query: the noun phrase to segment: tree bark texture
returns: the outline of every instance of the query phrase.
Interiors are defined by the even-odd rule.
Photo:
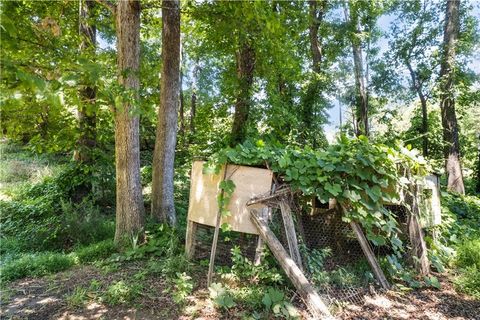
[[[180,4],[178,0],[162,1],[162,57],[163,61],[162,68],[160,105],[158,112],[158,118],[153,165],[152,192],[152,216],[158,221],[167,222],[171,225],[176,225],[176,217],[174,203],[174,188],[173,184],[174,174],[174,162],[176,142],[180,85]]]
[[[140,176],[139,117],[135,108],[135,100],[138,99],[139,81],[140,47],[140,2],[133,0],[119,1],[116,7],[116,20],[118,80],[120,85],[125,90],[133,93],[134,100],[123,101],[122,105],[115,109],[115,151],[116,173],[116,224],[115,243],[122,243],[136,237],[143,238],[144,216],[144,208]]]
[[[179,133],[181,135],[182,139],[183,142],[183,138],[185,134],[185,109],[184,102],[183,81],[183,66],[182,68],[183,62],[183,51],[181,48],[180,74],[179,79],[179,92],[180,90],[179,96],[180,94],[179,101],[180,108],[179,113],[179,120],[180,124]]]
[[[246,134],[247,124],[251,102],[252,89],[254,72],[256,57],[255,51],[251,44],[246,41],[240,45],[240,48],[236,55],[237,65],[238,92],[237,95],[235,105],[234,119],[232,128],[230,145],[234,146],[244,141]]]
[[[443,131],[445,164],[447,177],[447,187],[449,190],[463,194],[465,193],[461,163],[459,136],[455,107],[454,88],[455,47],[459,31],[459,14],[460,0],[447,0],[444,34],[443,51],[440,74],[440,103]]]
[[[189,122],[191,137],[195,132],[195,118],[196,114],[197,94],[197,89],[198,91],[197,85],[199,69],[200,69],[198,65],[198,60],[195,65],[193,70],[192,85],[192,89],[190,105],[190,124]]]
[[[368,117],[368,106],[367,93],[364,76],[363,57],[360,40],[357,38],[360,31],[358,18],[356,14],[351,14],[349,7],[349,3],[344,2],[344,10],[346,22],[352,27],[353,31],[351,39],[355,74],[356,98],[356,106],[357,104],[356,117],[357,126],[356,134],[357,136],[362,135],[369,136]]]
[[[422,88],[422,84],[418,78],[416,73],[411,64],[408,58],[405,61],[405,62],[410,74],[413,88],[417,94],[419,98],[421,103],[422,117],[422,126],[421,131],[422,135],[422,151],[424,157],[428,156],[428,115],[427,102],[427,98],[423,92]]]
[[[312,56],[313,68],[314,72],[320,73],[321,69],[321,64],[323,56],[322,49],[321,41],[319,38],[319,29],[321,24],[323,20],[326,1],[311,0],[309,2],[309,6],[310,22],[309,29],[310,47]]]
[[[83,163],[90,163],[92,160],[92,151],[96,144],[96,112],[95,108],[96,88],[86,84],[79,92],[81,102],[77,110],[77,114],[79,134],[74,155],[74,160]],[[95,25],[88,21],[94,8],[94,0],[81,0],[79,10],[79,31],[81,38],[80,51],[86,53],[94,54],[96,45],[96,29]]]

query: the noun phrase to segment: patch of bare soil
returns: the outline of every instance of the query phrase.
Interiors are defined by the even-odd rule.
[[[66,298],[73,293],[76,287],[89,288],[93,280],[101,285],[96,290],[105,292],[109,285],[118,281],[131,281],[136,273],[142,270],[142,264],[136,263],[122,265],[120,270],[108,273],[92,266],[79,267],[72,270],[41,278],[27,278],[13,282],[2,292],[0,312],[0,319],[22,320],[27,319],[37,320],[46,319],[71,320],[98,319],[191,319],[216,319],[220,318],[215,309],[208,298],[208,290],[197,288],[192,295],[188,297],[185,306],[179,307],[172,299],[170,294],[166,291],[169,286],[163,277],[149,277],[143,280],[143,288],[139,295],[133,302],[126,304],[109,305],[101,301],[97,295],[88,292],[83,306],[75,307],[68,304]]]
[[[85,266],[44,278],[24,279],[11,283],[8,289],[2,292],[0,315],[1,319],[57,319],[61,320],[108,319],[183,319],[240,319],[249,314],[239,306],[221,314],[212,303],[205,285],[203,273],[193,274],[194,280],[198,285],[181,308],[171,299],[171,294],[166,291],[169,285],[161,275],[143,279],[143,288],[138,298],[128,304],[108,305],[99,298],[88,293],[87,300],[82,307],[74,307],[68,304],[66,297],[72,294],[74,288],[79,286],[88,288],[93,279],[102,285],[99,289],[104,292],[109,285],[119,280],[130,281],[143,267],[142,263],[128,263],[115,272],[106,273],[92,266]],[[409,319],[442,320],[446,319],[465,320],[480,319],[480,301],[455,292],[448,278],[442,277],[442,290],[426,289],[405,293],[393,291],[373,296],[367,296],[363,305],[349,305],[336,315],[337,319]],[[308,318],[307,312],[300,302],[294,301],[304,319]]]
[[[354,319],[358,320],[365,319],[371,320],[376,319],[406,320],[404,319],[441,320],[449,319],[460,320],[475,320],[480,319],[480,301],[459,293],[455,291],[451,282],[447,277],[442,276],[438,276],[441,283],[441,289],[424,289],[413,291],[409,293],[403,293],[395,291],[390,291],[384,294],[366,297],[365,302],[362,306],[358,306],[352,305],[345,308],[341,313],[336,316],[340,319]]]

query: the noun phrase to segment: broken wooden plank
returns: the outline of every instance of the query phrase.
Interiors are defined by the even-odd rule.
[[[249,206],[267,201],[275,199],[279,197],[290,193],[292,191],[288,188],[284,188],[282,189],[277,191],[272,194],[264,195],[266,196],[255,197],[246,202],[246,206]]]
[[[303,270],[303,266],[301,257],[298,245],[298,241],[296,236],[296,232],[292,215],[291,209],[286,200],[282,199],[280,202],[280,208],[284,226],[287,242],[289,249],[290,256],[295,262],[299,267],[299,268]]]
[[[327,306],[307,279],[303,273],[286,251],[275,235],[270,229],[267,222],[256,210],[252,209],[250,212],[252,221],[257,228],[261,237],[263,238],[274,255],[278,262],[297,290],[300,296],[303,300],[315,319],[333,319],[333,318]]]

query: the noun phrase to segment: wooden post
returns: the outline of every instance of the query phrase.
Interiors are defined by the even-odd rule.
[[[414,266],[418,273],[424,276],[430,274],[430,267],[428,257],[426,244],[423,237],[423,232],[418,219],[419,215],[420,215],[418,201],[418,187],[416,183],[411,183],[410,189],[412,193],[411,200],[411,211],[408,216],[408,229],[409,237],[412,247],[411,254]]]
[[[262,254],[264,247],[264,242],[263,240],[259,235],[255,252],[254,262],[254,265],[257,266],[261,264],[261,260]],[[270,208],[268,206],[267,208],[263,208],[262,211],[261,216],[262,214],[262,218],[268,221],[268,217]]]
[[[197,229],[197,225],[194,221],[188,220],[187,222],[186,239],[185,248],[187,259],[191,259],[193,258],[195,254],[196,234]]]
[[[377,260],[360,226],[357,222],[352,221],[350,224],[357,238],[366,257],[368,262],[370,265],[375,276],[379,282],[383,289],[389,289],[390,285],[387,280],[382,270],[379,265]]]
[[[309,282],[303,273],[286,251],[275,235],[268,226],[267,221],[258,214],[256,210],[252,209],[250,212],[252,221],[258,229],[260,235],[267,244],[280,265],[295,287],[315,319],[333,319],[333,318],[327,306],[318,294],[313,286]]]
[[[207,276],[207,287],[210,287],[211,281],[213,276],[214,266],[216,254],[216,248],[217,246],[220,227],[221,217],[221,208],[219,207],[216,218],[216,222],[213,241],[212,242],[212,246],[210,258],[209,268]],[[222,181],[224,181],[226,177],[227,169],[227,163],[223,168],[224,172],[223,173],[223,177]],[[224,193],[223,189],[222,188],[221,192],[222,196]]]
[[[292,219],[291,209],[286,200],[282,199],[280,202],[280,207],[288,245],[289,249],[290,256],[295,262],[299,267],[301,269],[303,269],[300,252],[299,250],[293,218]]]

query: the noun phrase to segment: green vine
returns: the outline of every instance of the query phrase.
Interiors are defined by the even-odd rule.
[[[243,165],[267,165],[275,173],[291,186],[292,190],[297,190],[306,196],[315,196],[324,204],[334,197],[343,208],[345,213],[342,219],[347,222],[356,221],[360,223],[366,232],[367,238],[374,244],[379,246],[389,243],[395,252],[393,259],[400,258],[404,251],[403,244],[398,235],[400,231],[395,215],[384,207],[382,203],[398,200],[400,192],[409,193],[410,185],[422,179],[428,171],[428,166],[425,160],[414,150],[399,146],[394,148],[371,142],[365,137],[349,139],[343,135],[337,142],[323,150],[314,150],[310,148],[301,149],[289,147],[266,145],[263,141],[247,142],[234,148],[225,149],[214,155],[206,165],[206,170],[219,172],[221,167],[227,163]],[[218,202],[223,216],[228,215],[226,208],[235,186],[231,180],[225,180],[220,184],[224,193],[219,195]]]

